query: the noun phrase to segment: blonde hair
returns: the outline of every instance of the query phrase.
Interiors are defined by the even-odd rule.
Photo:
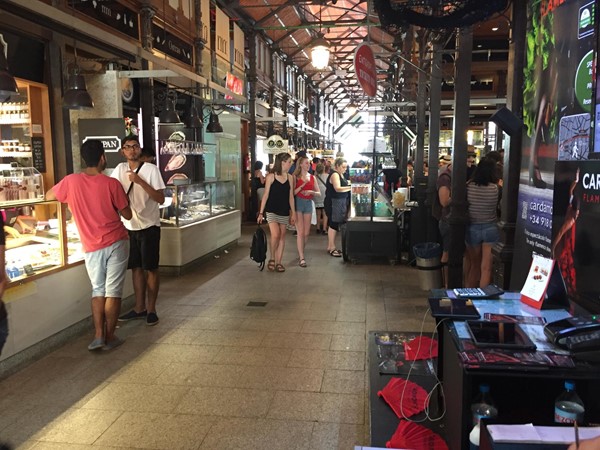
[[[304,160],[308,160],[308,157],[302,156],[296,160],[296,166],[294,172],[294,176],[297,177],[300,175],[302,170],[301,165],[304,161]]]
[[[339,157],[335,159],[334,164],[334,168],[336,168],[341,167],[344,163],[348,163],[347,162],[344,158],[340,157]]]

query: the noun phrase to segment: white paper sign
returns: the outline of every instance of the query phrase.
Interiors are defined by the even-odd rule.
[[[554,262],[553,260],[542,256],[534,254],[532,263],[525,283],[521,291],[521,295],[526,297],[532,301],[537,302],[541,302],[548,285],[550,275],[551,275]]]

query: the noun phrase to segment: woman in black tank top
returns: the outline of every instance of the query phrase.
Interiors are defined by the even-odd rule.
[[[294,177],[288,173],[292,163],[291,155],[287,153],[281,153],[276,156],[273,169],[273,173],[269,173],[266,178],[265,187],[265,191],[262,200],[257,221],[260,225],[264,219],[263,215],[266,213],[270,232],[270,259],[267,265],[269,271],[285,272],[285,268],[282,264],[282,260],[285,244],[286,227],[288,223],[295,225],[295,206],[293,193],[294,189]]]

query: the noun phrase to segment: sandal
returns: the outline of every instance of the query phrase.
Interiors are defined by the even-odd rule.
[[[328,253],[333,257],[341,257],[342,255],[342,254],[339,250],[335,249],[331,250],[329,250]]]
[[[278,272],[285,272],[285,268],[282,264],[278,264],[275,266],[275,270]]]
[[[276,266],[275,267],[275,262],[272,258],[271,260],[269,260],[267,265],[268,271],[272,272],[274,271]]]
[[[306,268],[307,266],[306,262],[304,258],[301,258],[299,262],[299,266],[303,268]]]

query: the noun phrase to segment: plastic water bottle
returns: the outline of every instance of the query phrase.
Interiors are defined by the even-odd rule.
[[[567,379],[564,384],[565,390],[556,399],[555,404],[554,421],[558,423],[582,423],[583,421],[585,409],[583,402],[575,391],[575,383]]]
[[[472,404],[471,409],[474,427],[469,436],[470,442],[470,446],[472,450],[479,448],[480,424],[480,420],[483,418],[496,418],[498,414],[498,411],[489,393],[490,389],[489,384],[480,384],[479,389],[480,392]]]

